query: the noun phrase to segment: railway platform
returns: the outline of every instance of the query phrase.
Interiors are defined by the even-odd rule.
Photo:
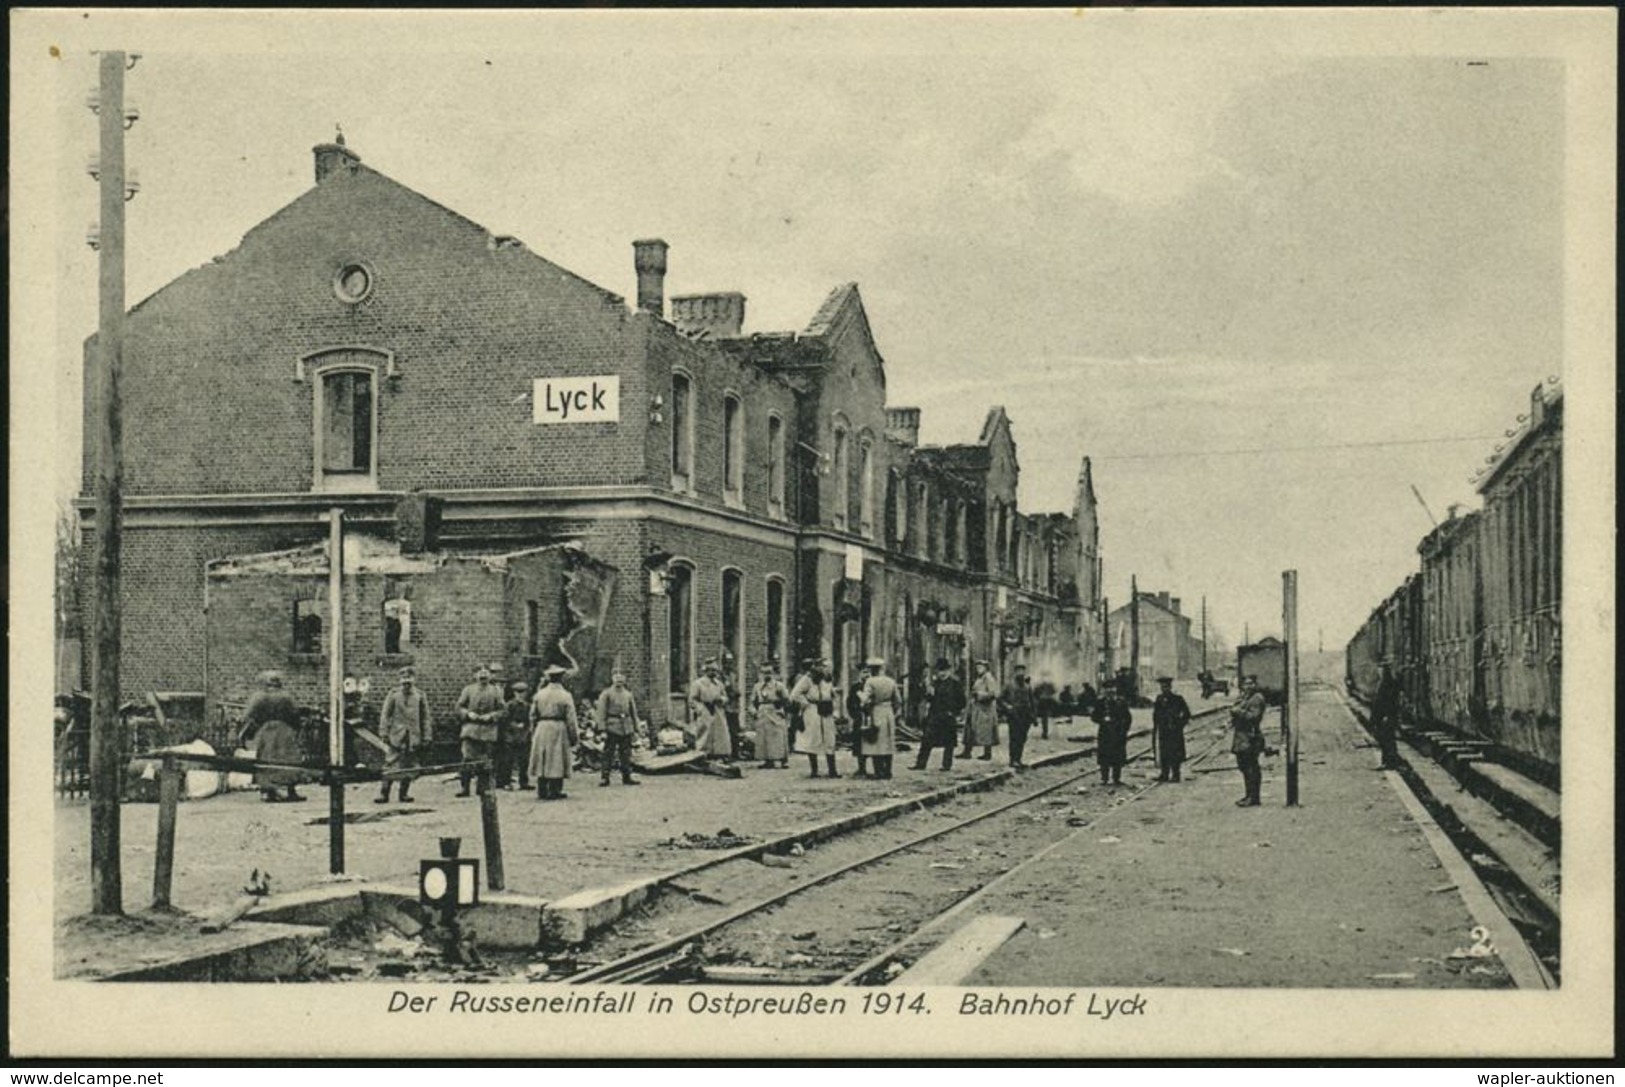
[[[1307,688],[1303,695],[1300,741],[1300,807],[1285,807],[1282,758],[1266,759],[1262,807],[1238,808],[1240,782],[1218,724],[1212,726],[1213,749],[1178,784],[1154,785],[1143,768],[1134,775],[1143,793],[988,889],[963,911],[959,929],[971,940],[978,919],[996,917],[1021,921],[1011,938],[967,964],[955,983],[974,986],[1397,988],[1401,989],[1542,987],[1541,969],[1472,873],[1397,775],[1377,769],[1378,758],[1343,702],[1327,688]],[[1193,757],[1207,745],[1192,736]],[[1266,736],[1277,727],[1273,713],[1266,721]]]

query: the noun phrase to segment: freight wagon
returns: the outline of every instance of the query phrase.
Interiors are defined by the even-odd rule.
[[[1494,743],[1499,758],[1556,787],[1561,749],[1562,388],[1554,382],[1533,390],[1529,413],[1476,479],[1484,509],[1458,517],[1455,511],[1419,543],[1420,569],[1375,609],[1345,649],[1349,693],[1367,701],[1375,694],[1381,666],[1387,664],[1401,683],[1401,716],[1415,726],[1448,730]]]
[[[1257,680],[1259,690],[1271,706],[1284,704],[1286,692],[1286,646],[1280,641],[1271,637],[1266,637],[1255,643],[1238,647],[1237,680],[1251,676]]]

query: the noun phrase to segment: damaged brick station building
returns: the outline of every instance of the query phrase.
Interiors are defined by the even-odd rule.
[[[684,715],[683,693],[705,657],[730,653],[736,683],[747,690],[760,660],[826,656],[848,682],[868,655],[884,656],[910,693],[936,656],[990,658],[1001,672],[1017,660],[1061,683],[1095,678],[1100,650],[1098,524],[1088,458],[1082,458],[1073,510],[1032,516],[1017,509],[1018,453],[1004,409],[993,407],[974,443],[921,447],[918,409],[887,407],[884,366],[856,285],[836,287],[801,332],[745,333],[742,294],[665,295],[668,248],[662,240],[635,241],[636,307],[365,165],[341,142],[315,147],[316,186],[250,230],[236,249],[180,277],[129,311],[124,346],[125,487],[123,684],[128,692],[202,690],[215,708],[244,698],[257,671],[283,669],[300,700],[322,705],[329,624],[325,611],[327,511],[342,509],[347,529],[344,635],[346,669],[381,693],[400,664],[414,663],[435,711],[443,715],[478,661],[530,680],[551,662],[568,666],[577,695],[598,689],[619,663],[656,723]],[[93,533],[93,503],[79,503]]]

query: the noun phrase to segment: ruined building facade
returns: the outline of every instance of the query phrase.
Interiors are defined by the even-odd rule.
[[[274,667],[319,680],[329,632],[320,588],[329,509],[342,509],[349,534],[364,538],[344,625],[347,669],[381,691],[401,663],[415,663],[432,706],[443,712],[478,661],[529,678],[550,662],[569,666],[578,693],[597,688],[619,662],[656,722],[683,714],[682,693],[703,658],[727,652],[741,688],[762,660],[828,656],[848,679],[867,656],[883,655],[910,690],[937,655],[1026,661],[1059,683],[1093,675],[1100,648],[1098,526],[1088,460],[1082,461],[1074,510],[1030,516],[1017,509],[1018,453],[1006,413],[994,407],[975,442],[943,447],[919,446],[919,410],[887,406],[884,365],[856,285],[836,287],[801,332],[745,333],[742,294],[666,295],[667,245],[657,240],[634,242],[635,306],[369,168],[346,146],[316,147],[316,186],[250,230],[236,249],[178,278],[129,312],[124,352],[126,522],[123,681],[127,691],[206,690],[215,703],[241,699],[257,670]],[[573,598],[587,569],[596,595],[587,604]]]

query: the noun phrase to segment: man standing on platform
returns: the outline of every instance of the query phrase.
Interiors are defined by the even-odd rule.
[[[618,668],[612,672],[612,684],[601,692],[597,704],[597,720],[604,735],[600,787],[609,786],[612,764],[618,767],[623,785],[637,785],[641,783],[633,778],[631,757],[632,741],[637,722],[637,714],[634,696],[626,685],[624,672]]]
[[[1401,766],[1397,746],[1397,736],[1400,696],[1400,687],[1389,664],[1385,663],[1381,666],[1379,683],[1373,699],[1371,715],[1371,728],[1381,751],[1381,769],[1397,769]]]
[[[545,669],[542,683],[531,704],[533,731],[530,755],[530,771],[537,785],[537,800],[559,800],[568,798],[563,790],[565,781],[571,774],[575,746],[580,742],[574,699],[561,682],[566,670],[557,664]]]
[[[934,664],[935,673],[929,689],[928,702],[920,746],[913,768],[917,770],[925,770],[932,749],[936,747],[942,750],[942,770],[952,769],[958,726],[965,709],[965,695],[963,687],[946,658],[938,658]]]
[[[870,674],[865,680],[860,692],[860,702],[865,718],[864,750],[874,762],[876,779],[887,780],[892,778],[892,764],[896,749],[896,728],[899,694],[897,682],[884,673],[884,658],[874,657],[865,662]]]
[[[969,759],[973,746],[982,746],[983,752],[979,758],[984,761],[991,759],[991,749],[997,742],[997,703],[1000,692],[998,685],[991,673],[989,661],[979,660],[975,663],[976,673],[970,692],[970,711],[968,717],[964,747],[959,757]]]
[[[1026,768],[1023,760],[1025,746],[1036,711],[1034,696],[1024,664],[1014,665],[1012,678],[1000,695],[999,702],[1008,724],[1008,753],[1010,766],[1018,770]]]
[[[1186,757],[1185,728],[1191,716],[1188,704],[1184,698],[1172,690],[1172,677],[1162,676],[1157,679],[1160,690],[1153,707],[1153,724],[1159,764],[1159,782],[1181,782],[1181,766]]]
[[[392,779],[389,772],[407,770],[419,762],[422,751],[431,738],[431,718],[425,696],[415,685],[415,670],[410,666],[399,669],[397,687],[387,695],[380,710],[379,729],[380,736],[388,746],[385,757],[381,794],[373,802],[382,804],[389,803]],[[399,780],[399,800],[404,803],[410,801],[411,778],[403,776]]]
[[[752,693],[753,719],[756,753],[762,760],[761,769],[787,768],[789,749],[787,713],[789,708],[789,690],[778,676],[775,663],[769,660],[760,666],[760,678]]]
[[[724,712],[727,690],[720,677],[718,663],[714,657],[705,661],[702,667],[703,674],[690,686],[690,709],[695,726],[696,748],[709,758],[732,761],[733,748]]]
[[[1131,712],[1124,694],[1125,684],[1107,684],[1104,694],[1098,698],[1092,720],[1097,724],[1096,753],[1102,785],[1120,785],[1122,768],[1126,762],[1128,737],[1132,722]]]
[[[500,727],[500,740],[497,752],[497,783],[500,789],[511,790],[514,786],[514,776],[517,769],[520,790],[529,790],[528,757],[530,742],[529,701],[528,685],[522,680],[516,680],[508,685],[508,696],[505,706],[505,715]]]
[[[501,725],[507,713],[501,689],[491,681],[491,668],[481,663],[475,670],[475,682],[464,687],[456,703],[456,715],[461,724],[460,734],[461,756],[464,763],[490,761],[499,738]],[[457,797],[470,797],[470,782],[475,776],[475,771],[465,766],[459,773],[461,787]]]
[[[1259,760],[1265,746],[1262,730],[1262,720],[1267,708],[1264,696],[1258,691],[1256,677],[1247,676],[1242,679],[1242,692],[1240,698],[1230,711],[1233,732],[1231,748],[1244,781],[1245,795],[1235,803],[1239,807],[1260,806],[1261,772]]]
[[[829,661],[821,660],[812,665],[810,672],[799,678],[789,694],[798,726],[795,745],[797,751],[808,756],[813,779],[819,777],[818,758],[823,755],[829,778],[840,778],[836,766],[835,688],[830,677],[831,673]]]

